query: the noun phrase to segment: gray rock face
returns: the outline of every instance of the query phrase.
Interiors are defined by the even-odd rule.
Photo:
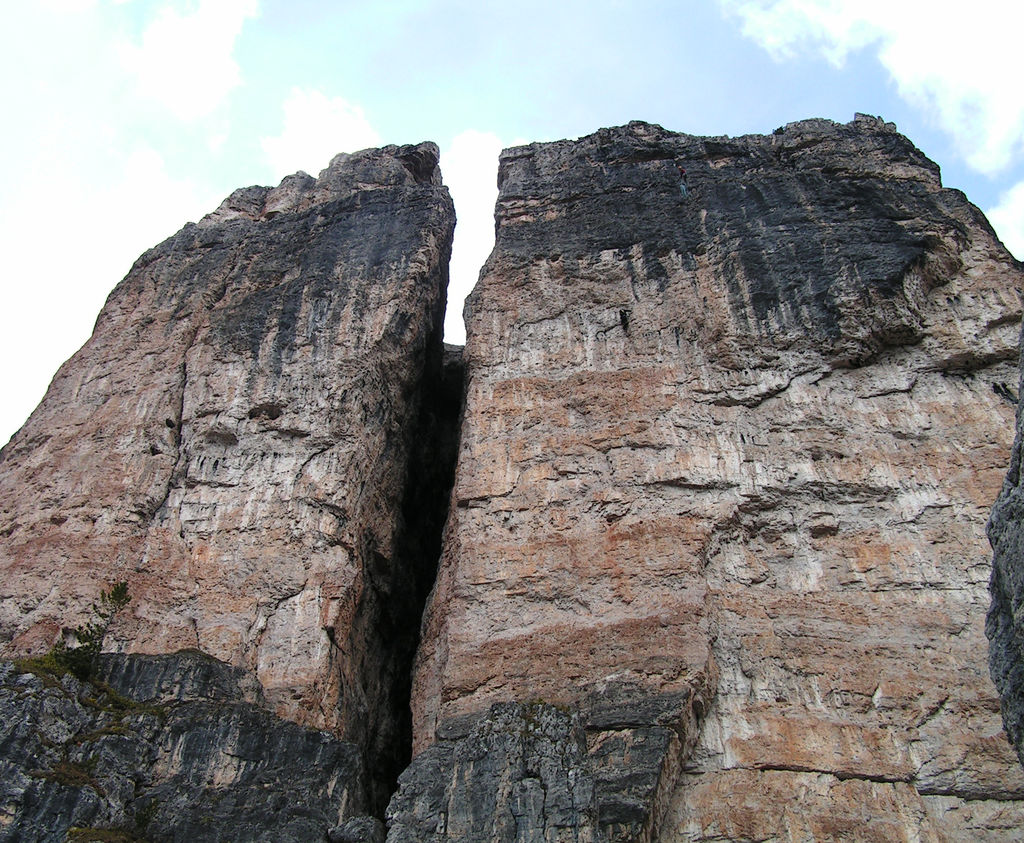
[[[433,843],[439,841],[537,841],[590,843],[598,838],[594,778],[586,763],[587,745],[578,717],[543,703],[517,704],[497,704],[473,724],[461,724],[419,756],[399,779],[399,789],[388,808],[388,843]]]
[[[198,652],[174,656],[106,656],[102,672],[110,685],[83,683],[68,675],[60,679],[18,672],[9,661],[0,666],[0,841],[62,841],[71,829],[117,830],[153,841],[306,841],[322,839],[339,822],[366,809],[366,781],[359,747],[283,720],[252,701],[251,676]]]
[[[656,698],[639,693],[637,688],[609,683],[594,693],[583,711],[539,702],[494,704],[485,714],[448,720],[438,732],[438,740],[416,758],[399,779],[399,787],[388,808],[389,843],[457,841],[633,841],[658,839],[661,817],[655,809],[674,780],[681,758],[692,749],[693,724],[680,715],[690,711],[690,700],[671,695]]]
[[[1021,378],[1016,391],[1009,396],[1017,402],[1016,433],[1009,469],[1000,494],[994,505],[988,525],[988,535],[993,551],[993,564],[990,584],[991,602],[986,622],[986,634],[990,641],[989,654],[990,675],[999,691],[1004,728],[1020,759],[1024,765],[1024,479],[1021,472],[1022,450],[1024,446],[1024,416],[1019,399],[1021,387],[1024,382],[1024,362],[1022,362]]]
[[[221,661],[199,651],[181,651],[173,655],[135,655],[130,657],[112,653],[102,654],[96,669],[96,677],[119,693],[141,702],[163,705],[178,702],[205,701],[213,702],[220,701],[243,702],[266,707],[261,687],[249,672]]]
[[[670,696],[659,699],[641,696],[632,688],[607,686],[591,700],[589,710],[577,711],[540,702],[494,704],[484,715],[449,720],[439,732],[439,739],[415,759],[399,779],[399,788],[388,807],[389,843],[412,843],[416,841],[538,841],[586,843],[658,839],[660,817],[653,810],[663,789],[674,780],[673,762],[677,763],[686,734],[676,726],[689,701]]]
[[[385,843],[385,829],[383,823],[377,818],[364,816],[351,819],[347,821],[342,825],[332,829],[328,833],[328,843]]]

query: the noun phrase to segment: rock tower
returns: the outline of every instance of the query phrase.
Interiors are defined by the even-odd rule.
[[[637,122],[578,139],[506,149],[499,160],[495,247],[466,306],[466,349],[443,348],[440,335],[454,216],[432,143],[339,155],[317,180],[299,173],[276,187],[238,190],[215,212],[144,255],[106,303],[92,340],[60,370],[41,406],[0,455],[0,636],[7,657],[43,652],[87,616],[101,585],[127,580],[133,601],[111,629],[95,686],[8,666],[0,676],[0,718],[9,730],[4,825],[29,839],[41,829],[135,827],[154,840],[224,839],[441,841],[1014,840],[1024,825],[1024,774],[1002,729],[997,693],[987,675],[984,626],[991,566],[985,519],[1003,486],[992,530],[1000,605],[989,625],[1012,636],[1012,568],[1016,473],[1002,486],[1014,434],[1023,271],[961,192],[942,188],[938,168],[888,123],[859,114],[851,124],[804,120],[765,136],[700,138]],[[147,708],[110,713],[112,691]],[[290,811],[275,821],[272,793],[286,793]],[[1004,657],[995,674],[1024,676]]]

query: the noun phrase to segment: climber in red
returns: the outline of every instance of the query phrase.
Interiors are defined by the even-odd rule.
[[[688,197],[688,188],[687,173],[686,169],[679,164],[676,165],[680,176],[680,186],[682,197]]]

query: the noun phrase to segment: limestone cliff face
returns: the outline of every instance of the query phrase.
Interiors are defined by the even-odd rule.
[[[110,631],[101,677],[116,691],[0,665],[0,839],[49,839],[82,824],[158,839],[382,840],[425,841],[1014,840],[1024,825],[1024,774],[1001,727],[998,699],[985,671],[986,515],[1003,487],[990,530],[994,547],[993,675],[1013,691],[1019,453],[1003,486],[1014,430],[1023,272],[962,193],[941,188],[938,169],[890,125],[861,115],[847,126],[812,119],[764,136],[701,139],[637,122],[579,139],[507,149],[500,158],[496,246],[467,305],[467,348],[443,350],[440,335],[454,216],[431,143],[338,156],[317,180],[300,174],[275,187],[238,190],[215,212],[144,255],[107,301],[90,342],[59,371],[42,405],[0,455],[0,656],[40,652],[85,619],[101,587],[127,579],[132,602]],[[1005,720],[1015,740],[1024,721],[1011,703]],[[413,739],[416,755],[383,809]],[[450,456],[459,453],[449,502]]]
[[[102,586],[127,579],[132,597],[129,616],[113,630],[107,644],[133,652],[162,653],[192,647],[254,673],[272,710],[299,723],[334,730],[379,755],[401,739],[417,607],[416,558],[409,558],[403,504],[417,483],[408,473],[414,441],[440,375],[442,326],[454,213],[446,188],[441,186],[436,145],[424,144],[339,155],[317,179],[298,173],[275,187],[237,190],[216,211],[143,255],[109,298],[86,345],[58,372],[43,402],[0,456],[0,635],[7,655],[46,650],[66,627],[81,623]]]
[[[392,840],[516,840],[1010,839],[1024,823],[1024,778],[1001,729],[996,698],[985,671],[983,623],[989,565],[984,525],[1010,455],[1022,271],[960,192],[942,189],[937,168],[887,123],[861,116],[849,125],[802,121],[766,137],[698,138],[637,122],[580,139],[505,150],[500,161],[496,246],[467,305],[467,393],[455,486],[438,579],[424,622],[412,699],[417,757],[392,804]],[[499,704],[546,704],[569,713],[553,746],[581,747],[578,776],[589,781],[591,801],[577,811],[568,797],[545,804],[544,768],[525,762],[489,790],[499,796],[488,827],[457,797],[480,743],[502,728],[522,759],[537,751]],[[527,839],[514,835],[519,818],[534,830]],[[687,169],[688,196],[681,189],[678,165]]]
[[[999,691],[1005,729],[1020,759],[1024,765],[1024,479],[1021,474],[1021,462],[1024,445],[1024,417],[1018,400],[1016,435],[1008,471],[988,525],[988,534],[994,551],[990,585],[991,601],[986,624],[986,633],[990,640],[989,660],[991,677]],[[1020,395],[1021,380],[1016,386],[1016,396]],[[1022,378],[1024,378],[1024,360],[1022,360]]]

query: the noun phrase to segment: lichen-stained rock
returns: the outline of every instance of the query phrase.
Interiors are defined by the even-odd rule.
[[[466,723],[421,754],[399,779],[399,789],[388,808],[388,843],[439,843],[443,841],[533,841],[549,843],[594,843],[598,838],[594,778],[586,769],[587,744],[578,717],[544,703],[497,704],[473,723]]]
[[[643,827],[631,839],[702,840],[807,837],[854,839],[1007,839],[1007,828],[1024,823],[1024,778],[1001,731],[995,694],[985,674],[983,622],[989,566],[983,525],[1009,459],[1023,274],[978,210],[957,191],[941,188],[938,169],[888,123],[860,115],[847,126],[817,119],[789,125],[770,136],[700,139],[639,122],[579,139],[507,149],[500,161],[496,245],[467,304],[467,397],[453,502],[437,584],[425,618],[412,695],[416,752],[428,752],[460,718],[479,716],[497,701],[539,699],[587,712],[611,687],[641,729],[650,699],[681,699],[669,724],[677,738],[655,768]],[[600,728],[588,725],[587,769],[613,778],[616,762],[598,752]],[[678,166],[687,169],[689,196],[681,190]]]
[[[608,683],[590,695],[581,709],[535,700],[523,703],[495,703],[485,712],[447,719],[437,732],[437,740],[415,758],[399,779],[399,788],[388,806],[389,843],[412,843],[416,841],[548,841],[552,843],[587,843],[657,839],[661,817],[650,807],[664,799],[663,789],[676,780],[673,767],[692,747],[684,744],[687,735],[695,735],[694,723],[685,717],[693,701],[673,695],[645,697],[633,687]]]
[[[304,841],[324,839],[330,829],[366,810],[364,772],[360,748],[324,733],[281,720],[251,699],[250,675],[200,653],[183,653],[164,656],[113,656],[105,659],[102,672],[110,685],[82,683],[72,676],[20,673],[7,661],[0,665],[0,841],[49,841],[71,839],[145,839],[155,841]]]
[[[144,254],[109,297],[90,340],[57,374],[42,404],[0,455],[0,633],[7,654],[45,651],[64,628],[84,621],[101,587],[127,579],[132,603],[107,642],[133,651],[157,653],[193,647],[254,672],[276,713],[302,723],[335,730],[361,744],[388,745],[406,702],[393,697],[397,648],[414,646],[416,609],[410,599],[409,560],[398,560],[409,456],[425,388],[440,371],[442,326],[454,213],[446,188],[441,187],[437,146],[428,143],[338,155],[317,179],[298,173],[274,188],[247,188],[234,192],[216,211]]]

